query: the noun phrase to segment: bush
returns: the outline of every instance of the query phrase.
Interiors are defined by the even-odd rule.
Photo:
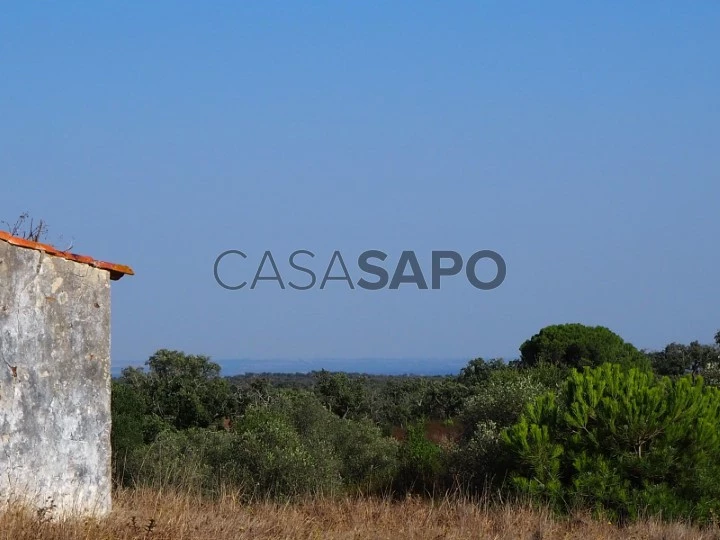
[[[113,381],[112,386],[111,412],[112,416],[111,438],[112,458],[112,471],[114,482],[120,485],[126,485],[135,483],[143,476],[140,472],[148,449],[146,445],[153,443],[162,432],[173,430],[172,426],[154,414],[145,414],[147,403],[146,396],[130,385],[123,382]]]
[[[530,371],[508,370],[494,371],[486,383],[478,387],[475,394],[466,400],[459,420],[465,427],[464,436],[466,440],[472,437],[478,423],[490,422],[502,428],[507,427],[517,421],[526,404],[548,389],[538,382]]]
[[[502,431],[495,422],[488,420],[479,422],[475,425],[470,438],[453,448],[448,459],[450,471],[454,479],[454,484],[479,493],[491,484],[500,484],[504,479],[507,468],[506,454],[501,435]]]
[[[369,421],[351,421],[345,420],[338,422],[332,432],[328,434],[331,438],[335,453],[340,463],[340,473],[346,488],[373,493],[381,492],[391,485],[398,468],[398,457],[399,443],[394,439],[383,436],[379,428]]]
[[[442,447],[426,438],[425,429],[426,420],[420,420],[408,426],[405,439],[400,449],[399,456],[400,465],[394,484],[394,488],[401,493],[412,492],[422,493],[431,495],[444,487],[448,477],[448,469],[447,456]]]
[[[144,427],[145,419],[144,414],[145,404],[142,396],[129,386],[114,381],[112,382],[111,409],[112,418],[111,439],[113,474],[114,478],[121,482],[123,477],[128,458],[135,450],[144,444]]]
[[[567,377],[570,370],[567,366],[554,364],[544,361],[540,361],[531,368],[523,371],[527,373],[531,379],[535,381],[549,390],[559,391]]]
[[[206,493],[216,492],[223,483],[221,471],[216,469],[211,456],[223,453],[227,455],[231,436],[225,432],[217,432],[196,428],[180,431],[171,428],[160,432],[152,443],[137,447],[129,452],[123,465],[123,480],[126,485],[147,486],[158,488],[173,487],[188,491],[194,491]]]
[[[501,431],[518,420],[526,404],[545,392],[547,388],[537,380],[532,370],[503,369],[491,372],[485,382],[476,388],[476,394],[467,399],[460,417],[460,423],[464,426],[462,440],[453,448],[449,458],[450,470],[455,479],[455,483],[474,490],[482,490],[490,483],[502,482],[506,474],[507,458],[501,439]]]
[[[345,488],[377,490],[387,487],[391,481],[397,466],[398,443],[394,439],[383,436],[381,430],[368,419],[355,420],[344,418],[340,418],[323,406],[318,397],[311,393],[303,391],[296,391],[288,393],[274,404],[273,408],[285,416],[290,421],[305,445],[321,464],[334,463],[336,468],[334,473]]]
[[[623,370],[619,365],[607,364],[594,369],[587,368],[581,373],[572,371],[559,396],[548,392],[529,404],[518,422],[504,433],[503,439],[517,459],[513,467],[514,485],[522,491],[559,508],[578,506],[593,508],[597,513],[617,518],[635,517],[644,512],[670,518],[684,517],[707,521],[720,511],[720,439],[717,430],[720,420],[720,391],[704,385],[701,378],[694,382],[687,376],[675,381],[638,369]]]
[[[389,379],[381,388],[375,397],[372,417],[378,423],[389,430],[395,427],[405,427],[422,419],[447,420],[457,415],[463,405],[464,399],[469,395],[471,391],[467,384],[459,382],[455,377],[445,376],[443,377],[410,377],[402,379]]]
[[[308,493],[331,493],[340,486],[339,464],[332,454],[332,449],[327,445],[306,445],[290,419],[280,411],[258,407],[251,407],[237,424],[233,445],[234,452],[231,470],[226,472],[226,477],[254,495],[285,498]]]
[[[323,370],[315,374],[315,392],[320,398],[323,404],[336,415],[342,418],[359,418],[368,414],[369,410],[364,378],[351,378],[345,373],[333,373]]]

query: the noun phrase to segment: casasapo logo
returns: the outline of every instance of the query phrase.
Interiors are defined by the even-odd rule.
[[[444,279],[454,278],[462,273],[469,284],[476,289],[491,290],[500,286],[506,278],[506,262],[496,251],[483,250],[472,253],[465,261],[459,252],[447,250],[430,252],[430,269],[423,270],[414,251],[402,251],[394,264],[387,253],[379,250],[369,250],[352,259],[344,257],[338,249],[334,251],[327,264],[318,266],[318,259],[312,251],[301,249],[277,260],[269,249],[256,257],[233,249],[222,252],[216,259],[214,265],[214,278],[219,285],[227,290],[256,289],[260,282],[274,281],[280,289],[309,290],[314,288],[325,289],[329,281],[344,281],[350,291],[358,289],[373,291],[385,289],[396,290],[402,285],[415,287],[421,290],[439,290]],[[494,277],[487,282],[478,278],[478,264],[482,261],[487,261],[494,266]],[[353,261],[349,266],[346,260]],[[281,267],[276,263],[281,260]]]

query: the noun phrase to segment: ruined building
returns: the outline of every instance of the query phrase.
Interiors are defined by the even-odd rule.
[[[111,509],[110,306],[110,281],[134,272],[128,267],[95,260],[89,257],[59,251],[48,245],[30,241],[0,231],[0,500],[4,503],[21,500],[36,507],[51,508],[64,514],[104,515]]]

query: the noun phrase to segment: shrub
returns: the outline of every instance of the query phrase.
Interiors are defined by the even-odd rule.
[[[509,426],[517,421],[526,404],[548,389],[534,378],[530,371],[507,370],[493,372],[486,383],[477,388],[476,393],[466,400],[459,420],[465,427],[464,439],[469,439],[474,434],[476,426],[480,423],[490,422],[502,428]]]
[[[716,431],[720,420],[720,391],[704,385],[701,378],[694,382],[687,376],[675,381],[638,369],[623,370],[619,365],[607,364],[594,369],[586,368],[581,374],[573,369],[559,396],[548,392],[529,404],[518,422],[504,433],[503,439],[517,459],[513,467],[514,485],[522,491],[560,508],[576,506],[591,507],[598,513],[618,518],[637,517],[640,513],[661,514],[666,518],[686,517],[706,521],[720,510],[720,437]]]
[[[331,492],[339,486],[340,479],[338,471],[339,465],[333,458],[330,447],[324,445],[311,447],[306,445],[288,417],[277,410],[251,406],[235,427],[236,435],[233,441],[234,454],[233,458],[232,471],[228,476],[237,484],[256,495],[276,497],[290,497],[308,493]]]
[[[391,481],[397,466],[398,443],[394,439],[383,436],[381,430],[369,420],[364,419],[356,420],[340,418],[324,407],[316,395],[302,390],[288,393],[273,405],[274,409],[285,415],[298,433],[305,446],[312,455],[321,468],[331,463],[335,468],[333,473],[344,487],[375,491],[387,487]]]
[[[211,453],[216,453],[229,442],[229,434],[222,432],[211,432],[207,430],[194,428],[180,431],[167,429],[159,433],[152,443],[136,448],[128,455],[124,472],[125,484],[152,486],[158,488],[172,487],[190,491],[210,492],[216,489],[221,481],[214,472],[208,458]]]
[[[400,463],[394,486],[399,492],[418,492],[428,494],[432,494],[444,485],[447,478],[447,462],[446,455],[441,446],[427,439],[425,433],[425,420],[420,420],[408,426],[405,439],[400,449],[399,456]]]
[[[114,478],[121,482],[124,475],[124,469],[127,465],[127,460],[135,450],[144,444],[144,426],[145,420],[144,413],[145,405],[142,396],[130,386],[112,381],[111,408],[112,419],[111,438],[113,473]]]
[[[322,401],[333,413],[342,418],[359,418],[368,414],[368,400],[364,378],[351,378],[345,373],[333,373],[323,370],[315,374],[315,391]]]
[[[450,471],[454,479],[455,485],[474,491],[482,491],[492,483],[502,483],[507,468],[505,450],[501,436],[502,430],[492,420],[484,420],[476,424],[468,440],[464,441],[453,448],[448,459]]]
[[[340,420],[329,435],[332,441],[334,452],[340,463],[340,473],[346,487],[355,490],[361,490],[365,492],[378,492],[382,491],[390,486],[398,468],[398,455],[399,445],[397,441],[389,437],[384,437],[378,427],[369,421],[356,421]]]
[[[450,470],[455,479],[455,483],[474,490],[484,489],[491,482],[502,482],[506,473],[507,457],[502,444],[500,435],[503,428],[508,427],[518,420],[526,404],[547,390],[545,386],[537,381],[532,370],[503,369],[491,372],[486,381],[476,389],[476,393],[466,400],[459,422],[464,426],[462,439],[449,456]]]

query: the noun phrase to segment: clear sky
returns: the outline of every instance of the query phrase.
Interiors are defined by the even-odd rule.
[[[607,326],[640,348],[658,348],[671,341],[710,340],[720,325],[719,249],[720,217],[720,4],[714,2],[271,2],[3,2],[0,7],[0,218],[11,221],[24,210],[50,223],[50,239],[60,244],[74,240],[74,252],[131,265],[138,275],[113,283],[113,363],[142,362],[158,348],[173,348],[220,358],[440,358],[514,356],[521,342],[548,324],[572,322]],[[283,273],[292,250],[307,249],[317,254],[312,266],[321,277],[334,250],[340,250],[354,278],[361,277],[352,258],[371,248],[387,251],[390,271],[403,250],[415,250],[427,272],[431,250],[457,250],[465,257],[482,248],[498,251],[507,263],[507,280],[494,291],[475,290],[462,276],[444,281],[442,290],[351,290],[341,281],[306,291],[280,290],[275,282],[261,282],[255,290],[226,291],[213,281],[213,260],[228,248],[245,251],[249,260],[225,268],[251,280],[264,251],[271,249]],[[302,274],[288,272],[286,279],[304,280]]]

